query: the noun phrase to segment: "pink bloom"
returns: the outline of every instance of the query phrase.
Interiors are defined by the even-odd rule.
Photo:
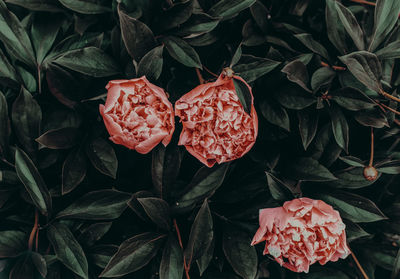
[[[340,258],[345,258],[351,253],[346,243],[345,226],[338,212],[329,205],[320,200],[314,200],[307,198],[298,198],[284,203],[283,207],[273,208],[269,208],[260,210],[259,219],[260,227],[256,233],[252,241],[252,246],[266,240],[264,254],[271,254],[279,264],[295,272],[309,272],[309,266],[317,261],[323,265],[330,261],[336,261]]]
[[[241,157],[251,149],[255,142],[258,129],[258,122],[256,112],[252,103],[250,115],[245,112],[239,100],[234,87],[233,79],[222,75],[214,82],[200,85],[195,88],[180,98],[175,105],[175,114],[180,117],[183,127],[178,144],[186,147],[187,151],[207,166],[211,167],[216,163],[221,163],[237,159]],[[243,81],[240,77],[234,76],[233,78]],[[251,88],[247,85],[250,91],[251,93]]]
[[[110,81],[106,87],[108,91],[107,99],[105,105],[100,105],[100,111],[106,127],[110,135],[110,140],[117,144],[123,145],[140,153],[145,154],[151,151],[157,145],[162,142],[165,147],[171,140],[174,129],[174,116],[172,104],[169,102],[164,90],[151,83],[144,77],[128,80],[118,80]]]

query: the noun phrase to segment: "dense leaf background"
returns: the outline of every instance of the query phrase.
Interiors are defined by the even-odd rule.
[[[20,279],[109,278],[246,278],[363,278],[352,257],[322,266],[315,264],[308,274],[296,274],[282,268],[268,256],[262,256],[263,246],[251,247],[250,241],[258,226],[258,212],[261,208],[281,206],[287,200],[302,196],[323,200],[339,210],[346,224],[346,232],[350,246],[369,278],[399,278],[400,270],[400,178],[400,125],[397,92],[400,82],[400,0],[379,0],[375,3],[356,0],[106,0],[0,0],[0,278]],[[142,155],[110,142],[98,110],[106,95],[105,86],[110,79],[128,79],[146,75],[149,80],[166,89],[172,102],[199,84],[196,68],[206,81],[212,81],[228,65],[252,86],[259,120],[259,136],[253,149],[241,159],[208,169],[177,145],[180,123],[168,148],[159,145],[149,155]],[[374,164],[379,176],[371,182],[364,177],[363,170],[370,160],[372,133],[374,137]],[[246,97],[238,82],[237,90],[246,106]]]

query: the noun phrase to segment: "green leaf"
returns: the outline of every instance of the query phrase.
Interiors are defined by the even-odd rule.
[[[273,173],[266,172],[266,175],[268,187],[272,197],[276,200],[282,202],[293,199],[293,194],[288,185],[287,185],[272,174]]]
[[[251,13],[254,19],[254,20],[262,32],[265,34],[268,32],[268,27],[269,23],[268,20],[270,16],[270,12],[261,1],[256,1],[250,8]]]
[[[32,161],[25,152],[18,148],[17,147],[15,154],[15,164],[16,172],[19,178],[24,185],[26,190],[31,198],[34,204],[40,211],[43,215],[47,216],[50,214],[52,207],[52,202],[51,197],[46,185],[40,174]]]
[[[62,8],[58,3],[53,0],[5,0],[5,2],[23,7],[32,11],[37,11],[56,12],[61,12]]]
[[[178,31],[174,33],[177,34],[185,36],[205,34],[214,30],[220,21],[220,18],[216,17],[212,17],[209,15],[205,13],[195,13],[197,14],[192,14],[188,21],[181,25],[178,30]]]
[[[52,16],[45,16],[47,17],[39,16],[35,16],[31,28],[31,32],[32,42],[35,50],[37,63],[40,65],[52,47],[54,43],[62,23],[63,18],[58,15]]]
[[[114,190],[100,190],[96,191],[90,192],[79,198],[65,209],[58,213],[56,217],[57,218],[81,219],[88,220],[106,220],[119,218],[119,217],[127,207],[127,203],[131,197],[131,195],[127,193]]]
[[[104,277],[108,278],[119,277],[130,273],[136,271],[140,269],[149,263],[151,259],[155,256],[162,243],[165,236],[160,234],[151,232],[147,232],[133,237],[123,242],[119,247],[118,251],[111,259],[99,277]]]
[[[34,272],[34,268],[31,256],[30,254],[25,254],[18,258],[14,264],[14,265],[11,270],[9,275],[9,279],[31,278],[33,277],[31,277]]]
[[[18,138],[21,144],[22,144],[29,154],[33,154],[37,149],[37,144],[34,139],[36,139],[40,134],[40,126],[42,118],[42,113],[40,107],[36,101],[28,91],[24,88],[22,88],[20,94],[14,102],[12,110],[12,122],[14,127],[14,131]]]
[[[331,96],[331,100],[335,101],[337,104],[344,108],[348,110],[355,111],[363,110],[372,108],[376,105],[369,97],[365,96],[363,92],[352,88],[348,88],[346,87],[339,90],[332,92]]]
[[[329,86],[334,78],[336,77],[336,72],[331,69],[332,68],[326,67],[322,67],[313,73],[311,80],[311,87],[315,93],[317,91],[322,87]]]
[[[335,191],[328,194],[323,193],[319,193],[317,196],[329,204],[338,209],[342,217],[348,219],[353,222],[357,223],[362,222],[373,222],[387,219],[387,218],[374,203],[370,200],[366,198],[352,193],[341,191]]]
[[[241,63],[234,66],[233,70],[247,82],[249,83],[254,81],[265,75],[273,70],[282,63],[281,62],[272,60],[266,58],[262,58],[249,55],[242,55]],[[231,61],[234,62],[234,60]]]
[[[69,269],[79,276],[85,279],[89,279],[88,272],[88,263],[85,255],[83,250],[79,244],[76,240],[74,236],[66,225],[59,223],[53,223],[48,226],[47,232],[47,236],[56,254],[58,259]]]
[[[305,109],[307,110],[301,110],[297,112],[297,115],[299,123],[299,130],[303,146],[306,151],[308,147],[313,140],[316,134],[318,126],[319,118],[319,113],[316,113],[315,110]]]
[[[376,180],[374,181],[370,181],[366,180],[363,174],[364,166],[364,164],[362,167],[348,168],[344,170],[337,171],[333,174],[339,179],[328,183],[329,186],[337,188],[358,189],[372,185]],[[353,166],[357,163],[353,161]],[[345,160],[347,159],[347,163],[349,160],[347,157]]]
[[[168,231],[170,230],[171,224],[170,214],[170,210],[169,206],[167,202],[161,199],[157,198],[153,198],[149,197],[151,198],[139,198],[137,199],[142,206],[144,210],[149,217],[156,225],[165,230]]]
[[[115,179],[118,167],[118,160],[116,156],[115,152],[111,145],[108,142],[101,138],[97,138],[90,142],[86,149],[86,152],[91,162],[96,169],[102,173]]]
[[[242,105],[245,112],[250,115],[251,113],[253,102],[253,98],[250,90],[251,90],[247,84],[241,80],[236,78],[233,78],[233,82],[235,89],[237,95],[241,104]]]
[[[235,272],[243,278],[246,279],[254,279],[257,273],[258,267],[258,260],[257,253],[255,247],[250,245],[251,241],[250,237],[245,233],[236,229],[230,228],[225,228],[223,235],[223,250],[226,257]]]
[[[113,58],[108,55],[103,51],[96,47],[87,47],[80,49],[67,51],[53,61],[55,63],[68,69],[87,75],[94,77],[105,77],[115,75],[120,73],[119,67],[116,63]]]
[[[289,116],[287,112],[280,104],[275,101],[269,100],[265,100],[260,103],[260,107],[262,114],[265,118],[267,121],[284,129],[287,131],[290,131],[290,121]]]
[[[213,168],[209,168],[205,166],[199,169],[199,170],[194,176],[187,189],[182,196],[175,205],[174,209],[181,209],[190,208],[196,205],[197,202],[213,194],[222,184],[224,180],[227,171],[229,167],[229,164],[221,164],[223,165],[214,166]]]
[[[277,101],[283,106],[288,109],[301,110],[308,107],[317,102],[317,98],[311,94],[303,90],[299,87],[293,84],[286,84],[279,90],[274,91],[273,93]]]
[[[66,194],[70,192],[74,189],[82,182],[86,175],[87,167],[87,161],[85,156],[81,149],[76,149],[71,151],[67,157],[63,164],[62,171],[62,195]]]
[[[339,159],[348,164],[351,166],[358,167],[363,167],[365,166],[364,162],[360,159],[352,156],[346,156],[344,157],[339,157]]]
[[[162,257],[160,265],[159,273],[160,279],[182,278],[183,274],[183,254],[182,249],[179,244],[174,235],[170,235],[166,244],[163,250]]]
[[[209,15],[216,17],[222,17],[223,19],[227,19],[237,14],[243,10],[248,8],[256,2],[256,0],[221,0],[219,1],[213,5],[208,12]]]
[[[373,51],[383,42],[386,37],[392,30],[398,21],[398,17],[400,12],[400,2],[395,0],[377,0],[376,3],[374,19],[374,23],[373,36],[369,47],[369,51]]]
[[[170,145],[167,147],[162,146],[164,145],[159,145],[153,149],[152,154],[152,170],[151,168],[153,186],[154,186],[156,191],[161,198],[168,196],[171,192],[171,188],[177,177],[179,173],[180,168],[182,159],[182,154],[178,147]]]
[[[0,50],[0,83],[7,85],[17,86],[17,83],[19,86],[20,81],[18,80],[20,80],[14,68],[10,63],[5,55],[1,49]]]
[[[204,252],[202,256],[197,260],[196,261],[199,271],[201,277],[208,267],[210,263],[213,258],[215,246],[215,234],[210,245]]]
[[[397,279],[400,274],[400,248],[397,253],[393,267],[392,273],[391,275],[391,279]]]
[[[376,108],[372,109],[366,110],[363,110],[358,112],[355,116],[356,121],[360,123],[360,124],[364,126],[378,128],[389,127],[388,121],[386,117],[381,111]]]
[[[50,149],[68,149],[78,144],[80,139],[81,139],[81,135],[80,131],[76,128],[72,127],[65,127],[67,128],[53,129],[46,132],[36,139],[37,142],[46,147]]]
[[[348,152],[349,134],[349,129],[347,121],[341,109],[337,106],[330,106],[330,112],[332,129],[335,139],[338,144],[346,153]]]
[[[230,68],[231,68],[238,63],[242,56],[242,44],[239,44],[233,56],[230,64]],[[237,70],[236,72],[238,72]]]
[[[96,245],[90,249],[90,253],[88,256],[94,264],[102,269],[104,269],[105,268],[112,257],[118,250],[118,246],[114,245]]]
[[[85,246],[91,246],[93,245],[103,237],[110,229],[112,225],[112,222],[103,222],[101,223],[95,223],[90,225],[81,231],[81,233],[78,239],[80,243],[84,243]]]
[[[28,254],[31,258],[32,262],[36,269],[40,274],[43,278],[46,278],[48,270],[47,269],[47,264],[45,259],[41,254],[34,252],[30,252],[32,253]]]
[[[4,155],[7,151],[9,143],[10,131],[11,133],[10,126],[10,122],[8,116],[8,108],[7,101],[3,93],[1,91],[0,93],[0,154]]]
[[[293,60],[295,61],[290,62],[281,70],[282,72],[287,74],[287,78],[291,81],[298,84],[300,86],[305,90],[308,92],[312,92],[311,91],[308,87],[309,79],[308,71],[306,67],[302,62],[298,60]]]
[[[202,69],[202,64],[200,58],[195,50],[187,43],[183,40],[176,37],[171,36],[162,38],[162,41],[165,45],[169,53],[175,60],[188,67],[193,67]]]
[[[72,10],[73,11],[84,14],[99,14],[109,12],[111,12],[111,8],[100,5],[88,0],[58,0],[61,4],[67,8]]]
[[[184,23],[191,17],[193,10],[195,1],[191,0],[184,0],[186,1],[174,3],[171,7],[170,7],[160,16],[158,24],[159,24],[161,30],[166,30],[174,28]]]
[[[359,225],[348,220],[345,220],[346,229],[346,233],[347,241],[350,242],[357,239],[369,236],[370,234],[368,233],[361,227]]]
[[[389,59],[393,59],[400,58],[400,40],[398,40],[391,43],[375,52],[375,53],[381,61],[382,60]]]
[[[162,45],[157,47],[156,47],[147,53],[140,61],[138,65],[138,75],[139,77],[144,76],[151,81],[156,81],[160,76],[162,72],[163,64],[163,52],[164,46]]]
[[[0,258],[12,258],[17,256],[27,248],[27,237],[26,233],[19,231],[13,231],[10,230],[6,231],[0,231]]]
[[[0,0],[0,40],[4,45],[8,51],[10,55],[14,57],[20,61],[33,68],[35,65],[35,56],[30,39],[26,31],[21,24],[17,17],[13,13],[9,11],[6,5],[3,0]]]
[[[380,81],[382,76],[382,70],[380,62],[378,58],[375,54],[370,53],[366,51],[357,51],[344,56],[338,57],[347,67],[350,72],[362,83],[370,89],[376,92],[381,92],[382,88]]]
[[[316,160],[309,158],[304,157],[302,158],[297,158],[292,160],[291,162],[287,164],[286,170],[288,177],[298,180],[309,181],[329,181],[337,179],[327,168],[322,165]]]
[[[312,158],[319,161],[324,165],[329,167],[331,165],[337,160],[343,150],[337,144],[334,138],[332,130],[331,125],[327,124],[321,128],[314,140],[310,146],[309,150]]]
[[[305,33],[301,33],[303,34],[298,34],[294,35],[297,39],[301,41],[305,46],[313,52],[319,55],[327,60],[329,60],[329,55],[327,51],[324,46],[323,46],[318,42],[313,39],[311,34]]]
[[[130,16],[122,9],[121,4],[118,4],[118,12],[120,23],[122,38],[124,42],[126,48],[131,57],[137,61],[138,61],[150,50],[154,48],[156,43],[154,37],[153,33],[149,27],[144,23]]]
[[[213,237],[214,233],[213,228],[213,221],[210,210],[208,205],[208,201],[206,198],[198,212],[194,221],[192,225],[189,237],[186,248],[184,252],[184,256],[186,261],[187,266],[191,267],[191,264],[202,256],[206,250],[211,244]]]

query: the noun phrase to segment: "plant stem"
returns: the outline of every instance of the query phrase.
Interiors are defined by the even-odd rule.
[[[371,129],[371,152],[370,156],[369,167],[372,167],[373,166],[374,152],[374,134],[372,126]]]
[[[364,278],[365,279],[369,279],[369,278],[365,271],[360,264],[354,253],[350,250],[351,254],[352,257],[357,266],[357,267],[361,273]]]
[[[400,103],[400,99],[394,96],[393,96],[382,90],[381,89],[380,94],[387,98]]]
[[[324,62],[321,62],[321,66],[325,67],[329,67],[333,69],[334,70],[339,71],[343,71],[348,70],[344,67],[338,66],[331,66],[328,64]]]
[[[372,6],[376,6],[376,3],[363,0],[349,0],[356,3],[368,5]]]
[[[35,245],[35,252],[38,252],[39,242],[39,226],[37,230],[36,229],[36,233],[35,240],[36,238]]]
[[[199,69],[197,68],[195,68],[198,79],[200,84],[204,84],[205,82],[204,78],[203,78]]]
[[[183,245],[179,228],[177,224],[176,219],[173,219],[173,223],[175,228],[178,239],[179,244],[182,250],[183,250]],[[189,268],[186,264],[186,260],[184,256],[183,260],[184,262],[184,266],[185,274],[187,279],[190,279],[189,273],[190,267]],[[196,70],[198,70],[197,67]]]
[[[204,70],[210,74],[211,75],[215,77],[218,77],[218,75],[214,73],[206,67],[203,65]]]
[[[29,250],[32,251],[33,243],[36,233],[36,232],[38,229],[38,222],[39,216],[37,208],[35,211],[35,219],[33,228],[30,234],[28,245]]]
[[[400,115],[400,112],[384,104],[380,103],[380,105],[392,112],[396,114],[396,115]]]
[[[38,83],[38,91],[40,95],[42,93],[41,86],[41,66],[39,65],[37,65],[37,69]]]

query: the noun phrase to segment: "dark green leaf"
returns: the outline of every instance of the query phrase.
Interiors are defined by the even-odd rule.
[[[13,279],[32,278],[34,271],[34,267],[33,265],[31,256],[29,254],[25,254],[17,259],[12,268],[9,275],[9,279]]]
[[[62,169],[62,195],[66,194],[70,192],[74,189],[82,182],[86,175],[87,167],[87,161],[85,155],[81,149],[76,149],[69,153],[69,154],[64,162]]]
[[[210,263],[213,258],[215,246],[215,234],[210,245],[204,252],[202,256],[197,260],[196,259],[197,266],[199,270],[200,274],[201,277],[205,271],[208,267]]]
[[[172,146],[165,147],[162,145],[158,145],[152,152],[152,181],[157,193],[158,193],[161,198],[165,196],[170,194],[172,186],[178,176],[181,164],[182,155],[178,147]]]
[[[375,53],[378,57],[380,60],[389,59],[393,59],[400,58],[400,40],[396,41],[395,41],[380,49]]]
[[[45,258],[40,254],[35,252],[31,252],[30,256],[33,264],[34,265],[36,269],[43,278],[46,278],[47,274],[47,264]]]
[[[346,230],[347,241],[350,242],[357,239],[369,236],[371,234],[367,233],[363,228],[362,229],[359,225],[348,220],[345,220]]]
[[[27,236],[24,232],[18,231],[14,231],[8,230],[10,231],[0,231],[0,258],[10,258],[18,256],[18,255],[26,249],[27,242]]]
[[[8,3],[20,6],[33,11],[41,11],[54,12],[58,12],[62,11],[62,8],[56,1],[52,0],[5,0],[6,3]]]
[[[365,165],[363,161],[362,160],[352,156],[346,156],[344,157],[339,157],[339,159],[348,164],[351,166],[358,167],[364,167]]]
[[[155,256],[162,242],[165,235],[161,235],[157,233],[147,232],[133,237],[123,242],[119,247],[117,253],[113,256],[109,262],[106,267],[100,275],[100,277],[112,278],[113,277],[119,277],[128,274],[137,270],[148,264],[151,259]]]
[[[87,246],[91,246],[93,245],[105,235],[110,229],[112,225],[112,222],[105,222],[101,223],[95,223],[91,225],[84,229],[78,239],[80,243],[82,243]]]
[[[12,110],[12,120],[15,132],[20,142],[24,147],[29,154],[33,154],[37,149],[37,144],[35,140],[40,134],[40,126],[42,118],[42,113],[40,107],[36,101],[28,91],[24,88],[22,88],[20,94],[14,102]]]
[[[189,185],[187,190],[177,202],[176,205],[176,209],[182,209],[194,206],[198,201],[204,198],[213,194],[215,190],[219,188],[223,182],[227,171],[229,167],[229,164],[222,164],[212,168],[204,167],[200,168],[193,178]]]
[[[19,178],[24,185],[26,190],[31,198],[33,202],[43,215],[47,216],[50,214],[52,207],[52,202],[50,194],[45,184],[43,179],[32,161],[25,152],[18,148],[17,147],[15,154],[15,166],[17,174]]]
[[[347,66],[349,71],[362,83],[370,89],[376,92],[381,92],[382,88],[380,81],[382,76],[382,70],[380,62],[378,58],[375,54],[370,53],[366,51],[358,51],[338,58]]]
[[[68,51],[63,54],[59,57],[54,60],[53,62],[64,67],[77,72],[87,75],[95,77],[105,77],[115,75],[120,73],[119,67],[113,59],[103,51],[96,47],[85,47],[85,48],[74,50]]]
[[[301,158],[293,159],[292,162],[288,163],[286,168],[288,176],[294,179],[306,181],[329,181],[337,179],[329,170],[318,162],[318,161],[311,158],[305,158]]]
[[[127,203],[131,197],[130,194],[122,192],[115,190],[100,190],[96,191],[90,192],[83,196],[78,199],[73,203],[65,209],[57,214],[56,218],[70,218],[74,219],[97,220],[115,219],[119,217],[127,207]]]
[[[87,147],[86,152],[90,160],[95,168],[102,173],[115,179],[118,167],[118,160],[116,156],[115,152],[111,145],[108,144],[108,142],[101,138],[97,138],[90,143]]]
[[[3,0],[0,0],[0,40],[4,44],[10,55],[14,57],[27,65],[33,68],[35,64],[35,56],[33,48],[31,42],[27,33],[16,16],[8,10],[6,5]]]
[[[245,112],[250,115],[251,113],[253,102],[253,98],[251,92],[251,90],[247,84],[243,81],[239,79],[235,78],[233,78],[233,82],[235,89],[237,95],[241,104],[242,105]]]
[[[163,64],[163,52],[164,46],[162,45],[157,47],[156,47],[147,53],[140,61],[138,65],[138,76],[140,77],[144,75],[148,79],[152,81],[153,81],[157,80],[160,76],[162,72]]]
[[[331,98],[333,100],[342,107],[348,110],[354,111],[358,111],[360,110],[373,108],[375,105],[370,98],[366,97],[361,91],[350,88],[340,88],[342,89],[336,91],[332,93]]]
[[[183,254],[182,249],[179,244],[174,235],[170,235],[166,244],[163,250],[162,257],[160,265],[159,273],[160,279],[182,278],[183,274]]]
[[[273,92],[274,96],[281,105],[288,109],[301,110],[308,107],[317,102],[317,98],[305,91],[299,87],[293,84],[287,84],[279,90]]]
[[[213,237],[214,233],[213,228],[213,221],[210,210],[208,205],[208,201],[209,200],[205,199],[202,206],[198,212],[194,221],[192,225],[190,233],[189,238],[184,254],[187,266],[191,266],[192,263],[200,258],[211,244]]]
[[[230,68],[231,68],[238,63],[242,56],[242,46],[243,45],[239,44],[233,56],[230,64]],[[236,72],[238,72],[237,70]]]
[[[8,146],[9,142],[9,138],[11,130],[10,129],[10,124],[8,116],[8,107],[6,99],[2,92],[0,92],[0,154],[4,155],[7,151]]]
[[[395,0],[377,0],[376,3],[374,19],[374,25],[373,36],[369,48],[370,51],[373,51],[383,42],[386,37],[392,30],[395,25],[398,21],[398,17],[400,12],[400,2]]]
[[[118,4],[118,13],[120,22],[122,38],[124,42],[126,48],[131,57],[137,61],[139,61],[147,52],[149,50],[155,47],[156,42],[155,41],[153,33],[149,27],[144,23],[130,16],[122,9],[121,4]]]
[[[35,140],[44,146],[50,149],[68,149],[74,146],[79,143],[80,138],[81,134],[77,128],[71,127],[65,127],[67,128],[54,129],[50,130],[43,134]]]
[[[241,63],[233,67],[233,70],[244,79],[248,83],[252,82],[265,75],[275,69],[282,62],[270,60],[266,58],[262,58],[249,55],[242,55]]]
[[[202,66],[199,55],[197,53],[190,45],[183,40],[176,37],[170,36],[162,39],[162,40],[171,56],[172,57],[179,62],[188,67],[202,68]]]
[[[330,108],[330,112],[332,129],[335,139],[339,146],[346,152],[348,152],[349,134],[349,129],[347,121],[340,107],[336,106],[331,106]]]
[[[296,60],[289,63],[281,70],[282,72],[287,74],[287,78],[291,81],[296,83],[304,89],[309,92],[311,92],[312,91],[308,88],[309,78],[308,72],[306,67],[303,63],[298,60]]]
[[[105,268],[112,257],[118,250],[118,246],[114,245],[96,245],[90,249],[90,253],[88,256],[92,261],[95,265],[103,269]]]
[[[258,261],[257,255],[255,247],[250,245],[251,241],[250,237],[246,234],[241,231],[230,228],[225,228],[223,236],[223,250],[226,257],[235,272],[243,278],[246,279],[254,279],[257,273]]]
[[[340,211],[342,217],[346,218],[356,223],[361,222],[373,222],[383,220],[387,218],[374,203],[370,200],[364,197],[354,194],[348,192],[341,191],[331,192],[327,194],[322,193],[317,196]]]
[[[334,174],[339,179],[328,183],[328,185],[337,188],[358,189],[372,185],[372,184],[377,180],[373,181],[366,180],[363,174],[364,166],[363,167],[349,168],[344,170],[338,171],[337,170]],[[354,160],[352,164],[355,164]]]
[[[187,36],[204,34],[212,31],[218,24],[220,20],[220,18],[212,17],[205,13],[195,13],[197,14],[192,14],[188,21],[185,22],[179,29],[176,33],[177,34]]]
[[[322,67],[313,73],[311,80],[311,88],[312,88],[314,92],[319,90],[321,87],[328,86],[332,81],[335,78],[336,74],[331,68],[327,67]]]
[[[391,279],[397,279],[400,274],[400,248],[397,253],[396,258],[394,263],[392,272],[391,277]]]
[[[287,185],[280,180],[271,173],[266,172],[266,175],[268,187],[272,197],[276,200],[282,202],[293,199],[293,194],[288,185]]]
[[[169,231],[171,226],[170,211],[170,210],[169,206],[167,202],[161,199],[157,198],[138,198],[137,200],[139,201],[146,213],[149,217],[156,225],[165,230]]]
[[[298,119],[299,123],[299,130],[303,146],[306,151],[308,147],[314,138],[316,134],[318,126],[319,118],[319,113],[316,113],[315,110],[305,109],[307,110],[301,110],[297,112]]]
[[[355,115],[355,119],[362,125],[364,126],[378,128],[389,127],[388,121],[386,117],[380,110],[376,109],[371,109],[367,110],[360,111]]]
[[[84,14],[97,14],[109,12],[112,10],[108,7],[102,6],[91,1],[87,0],[59,0],[60,3],[66,7],[76,12]]]
[[[251,13],[255,21],[260,29],[263,33],[267,33],[269,22],[268,24],[268,20],[270,16],[270,12],[264,5],[261,1],[256,1],[250,8]]]
[[[287,131],[290,131],[290,120],[287,111],[275,101],[271,100],[263,100],[265,101],[261,102],[260,107],[262,114],[265,118],[267,121],[284,129]]]
[[[47,236],[56,254],[58,259],[68,268],[76,274],[83,278],[88,279],[88,265],[86,257],[83,250],[79,244],[76,240],[74,236],[66,225],[59,223],[53,223],[48,227],[47,232]]]
[[[10,63],[5,55],[1,49],[0,50],[0,83],[8,85],[18,86],[16,85],[19,83],[19,79],[16,72],[14,68]]]
[[[159,23],[161,30],[166,30],[171,29],[180,25],[184,23],[191,17],[193,10],[195,1],[191,0],[186,0],[182,2],[178,2],[171,7],[166,10],[161,16]]]
[[[216,4],[212,6],[208,12],[211,16],[218,17],[222,17],[225,19],[229,18],[234,15],[242,11],[243,10],[248,8],[255,3],[256,0],[221,0],[216,3]]]
[[[301,34],[298,34],[294,35],[297,39],[301,41],[305,46],[313,52],[328,60],[329,60],[329,55],[326,49],[318,42],[313,39],[311,34],[305,33]]]

